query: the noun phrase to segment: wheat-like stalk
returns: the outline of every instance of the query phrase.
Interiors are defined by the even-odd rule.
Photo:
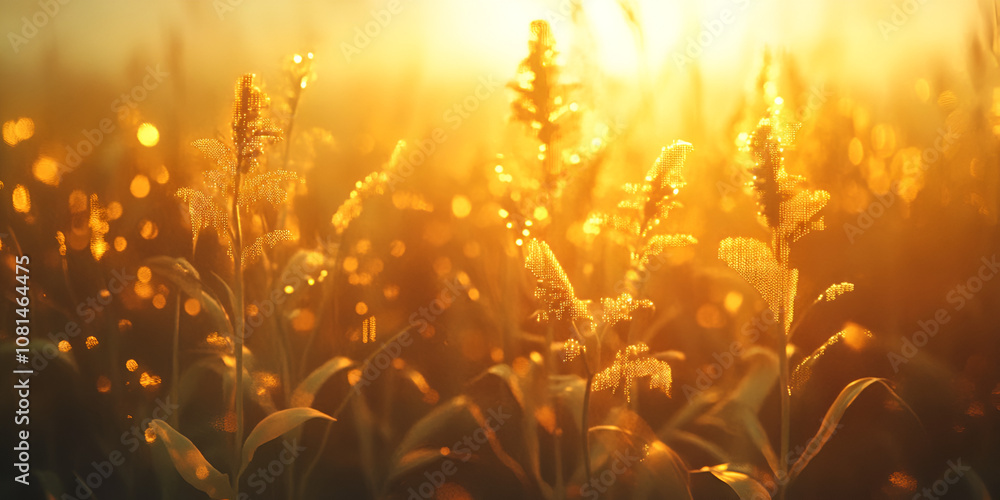
[[[783,163],[785,146],[780,130],[787,129],[779,121],[780,109],[769,110],[768,117],[761,120],[747,139],[746,148],[753,162],[750,172],[754,176],[751,185],[759,208],[758,215],[772,235],[769,243],[752,238],[740,237],[725,238],[720,244],[719,257],[758,290],[778,319],[777,351],[779,362],[779,377],[781,404],[781,421],[779,474],[786,474],[788,470],[788,452],[790,429],[790,396],[792,388],[787,357],[787,348],[793,324],[798,283],[798,270],[791,266],[789,255],[791,244],[812,231],[824,229],[823,218],[819,214],[830,198],[828,192],[804,187],[805,178],[788,174]],[[827,291],[834,297],[854,287],[844,285]],[[803,371],[800,376],[807,377],[809,372]],[[803,362],[811,365],[811,359]],[[822,355],[824,348],[816,356]]]
[[[234,94],[231,146],[217,139],[194,140],[193,145],[214,162],[216,167],[205,172],[205,184],[199,188],[184,187],[177,190],[177,196],[187,205],[191,219],[193,244],[197,243],[200,232],[210,228],[228,239],[228,253],[233,258],[234,332],[235,381],[234,413],[236,417],[233,464],[240,464],[243,442],[243,372],[244,296],[243,271],[266,249],[292,237],[288,230],[271,231],[260,235],[249,245],[245,245],[242,214],[255,214],[260,201],[276,207],[288,198],[283,183],[298,180],[297,174],[285,171],[264,171],[261,160],[266,146],[281,138],[281,130],[274,126],[266,115],[269,102],[267,95],[255,85],[255,76],[247,73],[238,80]],[[239,476],[233,473],[233,490],[239,495]]]

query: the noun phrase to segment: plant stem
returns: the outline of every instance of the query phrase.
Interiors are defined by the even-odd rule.
[[[779,378],[780,402],[781,415],[780,448],[778,479],[779,485],[778,499],[783,500],[787,484],[788,466],[788,457],[790,442],[790,419],[791,415],[789,385],[789,375],[787,351],[788,337],[786,327],[786,298],[788,293],[786,279],[782,277],[779,283],[779,297],[780,303],[778,309],[778,340]],[[776,254],[782,268],[787,269],[787,261],[784,257],[785,253],[785,243],[779,235],[776,239]]]
[[[587,483],[590,482],[592,474],[589,449],[589,406],[593,382],[595,375],[592,369],[585,353],[582,353],[582,358],[587,376],[584,396],[582,404],[581,423],[581,435],[582,457],[584,465]],[[575,323],[571,323],[578,340],[585,342],[585,338],[580,332]]]
[[[181,290],[176,290],[172,354],[172,379],[171,384],[170,397],[175,405],[179,405],[178,391],[180,374],[179,349],[179,330],[180,314]],[[170,417],[170,420],[175,429],[178,428],[179,418],[179,411],[175,411]]]
[[[321,282],[322,288],[321,306],[318,311],[316,319],[303,348],[300,361],[298,365],[297,380],[301,380],[305,377],[308,364],[309,357],[312,352],[312,347],[323,317],[324,307],[333,295],[332,307],[333,313],[332,322],[335,328],[339,323],[340,318],[339,311],[339,302],[335,296],[337,279],[342,268],[342,261],[347,247],[339,242],[333,261],[329,267],[330,269],[328,276]],[[324,246],[323,255],[329,255],[328,249]]]
[[[326,421],[327,426],[320,441],[320,447],[313,459],[304,471],[300,480],[300,493],[304,494],[307,490],[308,479],[319,462],[326,448],[332,428],[333,421]],[[383,352],[387,346],[394,344],[398,338],[411,330],[412,326],[408,326],[396,334],[368,356],[358,367],[363,374],[377,356]],[[355,383],[349,390],[340,404],[330,416],[336,420],[340,414],[347,406],[354,396],[360,397],[361,389],[361,385]]]
[[[581,428],[581,434],[583,461],[585,466],[586,480],[589,485],[592,475],[589,447],[589,406],[592,389],[594,374],[590,373],[588,368],[588,376],[585,389],[583,402]]]
[[[244,314],[244,304],[242,262],[242,234],[238,201],[241,182],[241,177],[239,168],[243,165],[238,165],[234,185],[234,192],[232,204],[232,213],[234,240],[234,283],[233,290],[235,298],[235,309],[234,313],[235,325],[234,344],[235,366],[235,405],[236,426],[234,438],[233,485],[235,496],[239,498],[239,481],[238,472],[242,459],[243,433],[243,358]]]

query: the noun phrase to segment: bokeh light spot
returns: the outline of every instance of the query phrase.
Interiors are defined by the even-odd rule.
[[[158,143],[160,138],[158,129],[152,124],[147,122],[140,125],[137,131],[137,137],[140,143],[141,144],[146,147],[153,147]]]

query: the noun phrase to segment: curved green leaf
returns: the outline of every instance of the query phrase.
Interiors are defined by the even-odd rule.
[[[799,362],[792,373],[791,378],[790,390],[794,393],[798,393],[803,390],[806,384],[812,376],[813,369],[819,361],[826,353],[828,349],[841,342],[850,335],[863,335],[872,338],[871,332],[859,326],[852,324],[832,336],[823,344],[815,350],[808,356]]]
[[[196,269],[184,257],[172,257],[164,255],[147,258],[143,263],[156,273],[171,281],[190,296],[197,297],[202,289],[202,284],[200,275]]]
[[[988,488],[980,476],[972,469],[965,473],[963,478],[968,486],[971,494],[970,499],[979,500],[991,500],[991,495]]]
[[[551,399],[558,399],[557,393],[562,391],[562,382],[559,375],[544,377],[533,376],[539,367],[533,360],[528,375],[523,377],[516,374],[509,364],[504,363],[493,365],[483,374],[476,378],[473,382],[480,381],[489,376],[497,377],[505,384],[522,412],[523,418],[522,423],[524,431],[522,435],[522,444],[524,453],[527,458],[525,466],[534,477],[535,482],[546,489],[547,485],[542,477],[539,459],[539,424],[543,424],[536,413],[539,402],[547,401]],[[582,415],[581,408],[575,408],[576,415]],[[575,411],[571,405],[568,410]]]
[[[213,467],[204,457],[200,451],[189,439],[162,420],[154,419],[149,426],[156,434],[158,438],[157,442],[162,443],[165,447],[176,469],[188,483],[207,494],[213,499],[233,498],[234,494],[230,486],[228,475],[223,474]]]
[[[213,285],[221,289],[224,294],[220,296],[220,299],[224,298],[227,302],[228,310],[226,311],[230,314],[235,314],[236,302],[235,296],[229,284],[220,276],[214,272],[210,272],[210,277]]]
[[[244,443],[242,461],[240,472],[240,476],[252,459],[256,449],[265,443],[274,439],[294,429],[306,421],[315,418],[320,418],[336,422],[336,419],[320,411],[310,408],[291,408],[273,413],[260,421],[250,433]]]
[[[170,281],[187,295],[200,301],[203,310],[212,321],[213,328],[220,332],[231,332],[231,323],[228,315],[218,300],[204,288],[200,274],[186,259],[166,256],[157,256],[145,260],[144,264],[150,268],[154,273]]]
[[[595,475],[600,474],[607,470],[617,473],[619,463],[636,474],[636,485],[644,492],[636,494],[636,498],[666,498],[688,500],[692,498],[689,486],[689,473],[682,459],[669,447],[653,435],[644,422],[629,412],[623,412],[618,420],[624,427],[617,425],[602,425],[591,427],[589,433],[591,440],[591,462],[597,466],[594,471]]]
[[[711,467],[703,467],[699,472],[709,472],[717,478],[726,484],[739,496],[740,500],[766,500],[772,498],[767,489],[756,480],[742,473],[728,469],[728,464],[722,464]]]
[[[853,381],[844,388],[830,407],[824,417],[819,430],[809,442],[803,453],[792,466],[789,472],[789,482],[793,481],[833,436],[841,419],[849,407],[860,395],[864,390],[873,385],[878,384],[884,386],[891,396],[896,401],[919,421],[917,415],[909,406],[891,387],[886,379],[873,377],[867,377]]]
[[[582,426],[583,406],[583,402],[587,381],[578,375],[562,375],[556,374],[548,377],[549,390],[552,398],[573,415],[574,421],[578,426]]]
[[[393,465],[392,470],[386,480],[386,485],[392,484],[408,474],[414,473],[418,474],[422,471],[430,470],[432,464],[444,458],[440,448],[419,448],[405,454]]]
[[[512,394],[522,409],[525,407],[525,391],[523,385],[519,380],[517,376],[509,365],[505,363],[490,366],[487,370],[481,377],[490,374],[499,378],[507,384]]]
[[[457,419],[466,418],[471,419],[468,407],[468,399],[464,396],[456,396],[430,411],[414,424],[405,435],[396,449],[394,462],[398,464],[403,456],[414,450],[421,448],[430,443],[431,439],[444,428],[454,425]]]
[[[758,346],[752,346],[744,352],[742,358],[748,365],[747,373],[733,389],[706,413],[698,418],[698,423],[715,426],[728,433],[739,430],[741,435],[750,441],[760,452],[767,462],[772,471],[776,473],[778,466],[778,458],[758,417],[760,409],[769,393],[773,390],[778,377],[778,361],[775,352]]]
[[[378,462],[379,452],[377,439],[378,431],[378,419],[369,406],[366,398],[361,394],[349,399],[358,440],[359,462],[362,466],[369,491],[378,491],[384,483],[384,477],[381,476],[388,471]]]
[[[730,459],[729,453],[714,443],[694,433],[686,431],[674,429],[669,429],[661,433],[663,441],[669,445],[672,443],[682,443],[687,444],[699,449],[705,453],[712,456],[714,460],[727,461]]]
[[[329,360],[309,374],[294,390],[290,398],[290,405],[294,407],[310,407],[314,400],[316,394],[325,383],[331,377],[343,369],[355,365],[354,361],[340,355]]]

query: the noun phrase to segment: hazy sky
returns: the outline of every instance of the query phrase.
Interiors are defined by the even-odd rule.
[[[528,25],[536,17],[551,21],[562,52],[589,46],[601,70],[625,90],[638,88],[641,60],[646,62],[652,87],[676,106],[687,99],[674,85],[685,80],[693,65],[683,63],[687,55],[699,67],[706,92],[714,96],[707,104],[723,110],[744,90],[761,46],[782,48],[797,56],[803,74],[822,82],[873,94],[874,99],[900,91],[897,82],[925,74],[944,63],[961,74],[968,45],[990,24],[986,2],[927,0],[840,0],[818,1],[764,0],[619,0],[636,6],[645,50],[642,56],[618,0],[392,0],[345,1],[209,0],[68,0],[53,17],[43,13],[38,0],[6,0],[0,4],[0,28],[6,35],[0,54],[0,120],[28,101],[47,99],[42,80],[57,66],[60,74],[128,89],[146,65],[168,65],[173,56],[185,73],[177,79],[200,107],[227,100],[236,76],[249,70],[263,74],[265,81],[276,78],[283,57],[312,49],[318,78],[309,93],[310,105],[305,117],[319,120],[364,100],[366,127],[386,129],[397,135],[418,134],[440,122],[442,112],[473,90],[480,77],[508,80],[527,51]],[[589,44],[572,40],[572,1],[580,1],[596,39]],[[21,39],[25,18],[45,21],[31,37]],[[506,110],[505,99],[495,99],[483,106],[498,112]],[[220,118],[225,120],[226,106],[216,106]]]

